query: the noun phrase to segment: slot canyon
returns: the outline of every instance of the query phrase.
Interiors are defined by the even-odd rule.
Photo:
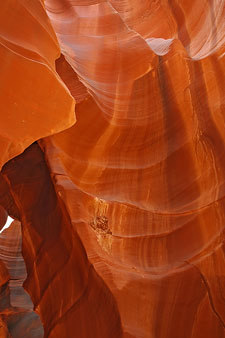
[[[0,5],[0,279],[0,338],[225,338],[225,0],[1,0]]]

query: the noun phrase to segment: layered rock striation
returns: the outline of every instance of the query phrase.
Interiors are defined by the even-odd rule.
[[[0,31],[4,53],[11,53],[12,58],[2,54],[2,69],[8,81],[1,84],[7,94],[2,98],[3,106],[9,113],[9,119],[2,114],[3,125],[0,129],[3,151],[0,156],[4,165],[0,177],[0,203],[8,213],[22,224],[22,249],[27,271],[27,277],[24,285],[43,324],[45,338],[200,338],[225,337],[225,201],[225,121],[224,98],[225,76],[225,1],[141,1],[51,0],[31,2],[27,0],[7,0],[0,6],[3,17],[22,14],[25,20],[22,26],[15,19],[12,24],[2,20]],[[27,37],[24,33],[27,27],[31,30]],[[23,119],[27,124],[20,126]],[[20,102],[19,109],[14,103]]]

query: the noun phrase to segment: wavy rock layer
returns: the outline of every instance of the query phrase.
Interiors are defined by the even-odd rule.
[[[24,285],[31,296],[35,310],[40,316],[45,329],[45,337],[74,337],[74,331],[77,336],[88,338],[94,334],[98,337],[122,337],[120,318],[114,297],[93,266],[88,260],[82,243],[77,233],[73,228],[64,205],[55,192],[43,155],[39,147],[35,143],[21,155],[8,163],[4,168],[2,174],[3,179],[9,184],[9,189],[19,210],[22,221],[23,241],[23,255],[26,263],[28,275]],[[87,317],[92,325],[87,325]]]
[[[60,51],[56,37],[43,6],[40,1],[18,0],[7,0],[0,3],[0,61],[1,65],[0,80],[1,121],[0,128],[0,145],[1,149],[0,160],[0,168],[7,161],[20,153],[28,146],[36,140],[40,138],[60,131],[72,125],[75,121],[74,114],[74,102],[67,89],[63,84],[55,70],[55,61],[60,55]]]
[[[1,288],[0,299],[1,308],[0,315],[2,328],[1,337],[24,338],[29,338],[34,337],[39,338],[43,337],[43,327],[37,314],[33,312],[33,305],[28,294],[23,289],[22,285],[27,276],[24,261],[21,252],[21,227],[20,222],[14,221],[9,228],[3,231],[0,235],[0,260],[2,268],[0,271],[0,276],[3,284]],[[4,279],[5,275],[7,276],[7,280]]]
[[[46,0],[46,7],[66,59],[94,99],[90,98],[78,104],[76,110],[77,124],[69,130],[46,139],[41,143],[61,197],[65,201],[73,223],[84,244],[89,258],[116,298],[124,332],[134,337],[225,337],[224,286],[224,172],[224,77],[224,1],[200,2],[195,1],[190,4],[184,1],[146,2],[131,1],[86,2],[84,7],[79,1],[56,1]]]
[[[47,42],[38,52],[40,58],[47,52],[43,62],[48,62],[54,81],[48,83],[40,72],[36,77],[48,88],[59,86],[61,93],[36,102],[55,105],[54,116],[45,108],[45,115],[53,117],[57,127],[53,127],[51,119],[34,130],[23,130],[23,139],[32,131],[32,141],[43,138],[4,166],[0,178],[0,202],[9,214],[22,221],[23,252],[28,274],[25,286],[44,325],[45,337],[72,338],[199,338],[225,338],[225,227],[225,139],[224,134],[225,41],[224,28],[225,0],[193,1],[85,0],[45,0],[43,4],[20,0],[21,7],[33,10],[34,26],[43,21]],[[76,124],[69,129],[55,133],[72,125],[74,119],[72,99],[66,86],[76,101]],[[53,40],[57,46],[52,58],[44,48]],[[59,52],[55,32],[63,55],[53,64]],[[39,119],[44,111],[40,106]],[[33,101],[28,101],[30,109]]]

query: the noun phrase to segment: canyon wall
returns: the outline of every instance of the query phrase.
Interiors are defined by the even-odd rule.
[[[42,322],[46,338],[225,338],[225,122],[225,0],[186,0],[112,0],[108,1],[100,0],[5,0],[0,6],[0,54],[2,74],[0,78],[2,107],[0,130],[1,159],[0,192],[1,215],[4,224],[5,211],[22,225],[22,252],[28,274],[24,285]],[[32,325],[34,319],[30,318],[26,326]]]

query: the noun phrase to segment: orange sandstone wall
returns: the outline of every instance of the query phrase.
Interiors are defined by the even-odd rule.
[[[13,51],[13,58],[7,69],[6,55],[2,56],[7,82],[3,106],[13,105],[10,83],[20,83],[12,92],[21,100],[21,109],[13,107],[13,121],[3,118],[5,124],[0,133],[5,142],[9,126],[15,122],[15,127],[11,129],[9,144],[20,146],[3,154],[2,163],[19,154],[3,167],[0,178],[0,202],[10,215],[22,221],[23,253],[27,269],[25,286],[44,325],[45,337],[58,338],[225,338],[225,199],[225,112],[224,108],[225,68],[225,1],[133,0],[73,0],[17,1],[18,12],[11,8],[15,1],[7,0],[1,6],[7,15],[23,13],[24,24],[10,30],[3,19],[4,49]],[[24,77],[12,76],[12,63],[22,71]],[[29,115],[29,124],[21,129],[19,122],[26,120]],[[29,27],[32,34],[24,35],[25,27]],[[27,68],[22,68],[21,57]]]

